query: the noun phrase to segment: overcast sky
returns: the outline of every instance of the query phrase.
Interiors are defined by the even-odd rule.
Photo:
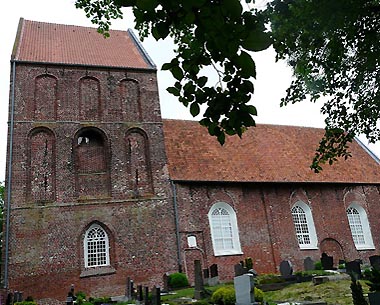
[[[0,164],[0,181],[4,179],[5,175],[7,128],[8,114],[10,67],[10,58],[19,20],[22,17],[29,20],[84,26],[93,26],[82,11],[75,8],[73,0],[3,0],[0,15],[2,23],[2,29],[0,47]],[[317,127],[324,127],[323,119],[319,111],[321,105],[307,102],[280,108],[279,104],[291,79],[291,72],[285,63],[275,63],[273,49],[255,54],[255,58],[257,70],[257,79],[255,83],[255,92],[252,102],[258,109],[257,123],[263,123]],[[166,88],[172,84],[173,80],[169,72],[159,72],[158,76],[162,116],[166,118],[179,119],[193,119],[186,108],[176,101],[171,95],[166,92]],[[165,61],[170,61],[173,46],[170,41],[163,41],[157,42],[151,38],[143,42],[144,47],[159,69]],[[133,16],[128,12],[123,20],[115,21],[112,28],[122,30],[133,28]]]

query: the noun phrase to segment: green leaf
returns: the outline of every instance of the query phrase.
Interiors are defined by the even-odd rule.
[[[220,2],[222,2],[222,11],[224,15],[233,17],[234,18],[239,18],[243,10],[239,0],[225,0]]]
[[[156,24],[156,26],[152,27],[152,33],[153,37],[157,40],[161,39],[165,39],[169,34],[169,29],[168,25],[164,22],[159,22],[161,23]]]
[[[176,78],[178,80],[182,80],[184,75],[183,76],[183,72],[181,68],[177,66],[173,67],[170,70],[174,78]]]
[[[261,51],[266,49],[272,44],[272,40],[270,35],[269,34],[258,29],[255,30],[250,32],[248,36],[242,41],[242,45],[244,49],[251,51]]]
[[[197,85],[200,87],[204,87],[208,80],[209,79],[205,76],[200,77],[197,81]]]
[[[174,87],[168,87],[166,90],[170,93],[175,96],[180,96],[180,92],[178,88]]]
[[[244,78],[255,77],[256,77],[256,69],[254,61],[248,53],[242,50],[241,54],[233,59],[234,63],[238,65],[238,66],[242,71],[242,75]]]
[[[136,2],[136,6],[140,9],[146,11],[154,11],[158,4],[158,1],[156,0],[137,0]]]
[[[225,141],[225,136],[224,132],[222,132],[217,136],[218,142],[222,145],[224,145]]]
[[[190,106],[190,112],[193,117],[196,117],[200,112],[200,108],[198,103],[197,102],[193,102]]]
[[[118,6],[123,7],[127,7],[134,6],[136,4],[137,0],[114,0],[114,3]]]

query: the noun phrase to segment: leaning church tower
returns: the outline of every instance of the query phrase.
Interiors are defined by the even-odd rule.
[[[131,277],[137,284],[160,284],[163,273],[177,271],[176,242],[172,199],[166,160],[155,67],[131,31],[110,31],[111,37],[105,39],[92,28],[36,22],[21,19],[11,60],[11,79],[7,166],[7,186],[10,200],[6,202],[5,244],[3,248],[3,269],[5,285],[11,290],[23,291],[25,297],[29,295],[37,299],[50,298],[64,300],[70,285],[93,296],[124,295],[126,278]]]

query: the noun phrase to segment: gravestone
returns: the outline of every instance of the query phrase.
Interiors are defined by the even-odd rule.
[[[210,279],[209,277],[208,282],[209,286],[214,286],[218,284],[219,284],[218,268],[217,264],[212,264],[210,267]]]
[[[198,300],[204,298],[204,284],[202,274],[202,269],[200,260],[194,260],[194,284],[195,282],[194,289],[194,298]]]
[[[149,289],[146,285],[144,288],[144,295],[143,297],[144,305],[148,305],[150,304],[149,295]]]
[[[161,300],[160,293],[161,295],[160,288],[161,287],[155,286],[152,291],[152,305],[161,305]]]
[[[203,268],[203,277],[204,279],[208,279],[210,276],[209,269],[205,268],[204,270]]]
[[[369,258],[371,266],[375,269],[380,270],[380,255],[372,255],[374,256],[370,256]]]
[[[247,273],[248,272],[247,268],[243,267],[243,266],[241,263],[239,264],[234,265],[235,276],[240,276]]]
[[[346,265],[346,273],[350,274],[353,273],[357,275],[359,280],[360,279],[362,278],[360,263],[359,261],[355,260],[356,261],[346,262],[345,267]]]
[[[137,298],[136,296],[137,301],[136,304],[142,304],[143,300],[143,289],[142,285],[138,285],[137,288]]]
[[[167,271],[163,276],[163,290],[164,292],[168,292],[170,290],[169,287],[169,274]]]
[[[235,305],[248,305],[259,304],[255,302],[254,293],[254,278],[253,274],[244,274],[233,278],[235,279],[234,280],[234,284],[236,301]]]
[[[130,277],[127,277],[126,284],[125,297],[127,301],[132,299],[131,283],[131,281]]]
[[[287,278],[291,277],[293,273],[293,270],[291,262],[287,260],[285,260],[280,263],[280,272],[282,277]]]
[[[328,256],[326,253],[322,253],[321,260],[322,268],[325,270],[333,270],[333,258],[332,256]]]
[[[304,270],[307,271],[314,270],[315,268],[315,264],[314,259],[313,261],[311,257],[306,257],[304,260]]]

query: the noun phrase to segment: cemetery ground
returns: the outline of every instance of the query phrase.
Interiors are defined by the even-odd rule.
[[[291,284],[279,290],[267,291],[264,292],[264,300],[270,305],[285,302],[312,302],[321,301],[325,302],[329,305],[353,305],[352,295],[350,287],[351,281],[349,280],[341,280],[337,281],[330,281],[315,286],[311,281]],[[187,289],[176,290],[174,294],[165,295],[161,297],[162,304],[180,305],[189,304],[189,300],[194,297],[194,288],[185,288]],[[229,283],[225,284],[222,284],[212,287],[207,286],[206,289],[210,291],[211,293],[221,287],[233,287],[233,283]],[[369,292],[368,286],[364,280],[360,280],[365,295]],[[201,301],[201,305],[209,304],[210,298],[206,298]]]

